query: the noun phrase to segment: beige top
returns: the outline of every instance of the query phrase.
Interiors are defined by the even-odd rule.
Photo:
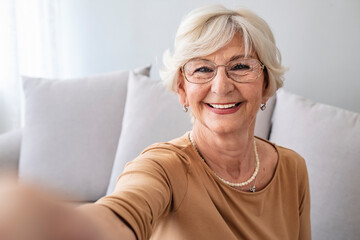
[[[272,144],[277,151],[279,158],[275,173],[269,184],[263,189],[254,193],[237,190],[221,182],[212,171],[200,157],[192,145],[187,134],[167,143],[157,143],[144,150],[142,154],[133,161],[127,164],[123,174],[119,177],[116,189],[110,196],[103,197],[96,203],[107,206],[120,216],[131,226],[139,240],[147,239],[164,240],[203,240],[274,239],[278,240],[311,239],[310,226],[310,202],[308,176],[305,162],[301,156],[291,150]]]

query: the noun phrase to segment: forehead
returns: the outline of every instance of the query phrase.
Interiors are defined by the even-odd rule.
[[[256,52],[255,52],[253,48],[249,49],[251,50],[245,57],[245,47],[243,39],[241,35],[238,34],[234,36],[230,42],[218,50],[211,54],[203,57],[201,58],[215,62],[230,61],[232,58],[240,56],[241,57],[253,58],[257,58]]]

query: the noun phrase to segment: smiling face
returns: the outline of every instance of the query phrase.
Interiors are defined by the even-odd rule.
[[[255,81],[241,83],[236,82],[228,77],[224,66],[219,66],[216,76],[209,82],[202,84],[196,84],[186,81],[181,72],[178,90],[179,99],[181,104],[189,106],[195,119],[194,127],[204,128],[211,131],[219,134],[228,133],[237,133],[243,131],[254,130],[256,114],[261,104],[266,102],[267,99],[263,96],[264,90],[264,76],[263,72]],[[235,37],[225,46],[212,54],[201,58],[220,65],[224,65],[233,59],[237,58],[244,55],[243,38],[236,34]],[[252,51],[247,58],[257,59],[256,53]]]

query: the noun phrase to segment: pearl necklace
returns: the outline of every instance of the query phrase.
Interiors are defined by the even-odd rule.
[[[260,165],[259,156],[258,158],[257,148],[255,140],[254,141],[254,149],[256,164],[255,170],[253,174],[248,180],[244,182],[236,183],[230,182],[220,177],[217,173],[213,171],[213,172],[217,177],[219,179],[226,184],[233,187],[242,187],[247,185],[253,181],[256,180],[256,177],[258,173]],[[192,137],[192,132],[190,132],[189,137],[191,143],[196,150],[199,155],[206,164],[206,161],[202,156],[197,148],[195,143]],[[255,192],[255,183],[250,189],[251,192]]]

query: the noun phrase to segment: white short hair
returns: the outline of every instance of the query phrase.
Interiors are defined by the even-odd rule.
[[[265,65],[265,71],[266,87],[265,96],[271,97],[283,84],[283,75],[286,70],[281,64],[281,56],[274,39],[273,34],[267,23],[261,18],[251,11],[246,9],[232,10],[226,8],[220,5],[212,5],[200,8],[192,11],[184,18],[180,25],[176,34],[174,50],[174,54],[172,56],[169,50],[165,51],[163,60],[164,66],[160,71],[160,75],[163,80],[165,85],[170,91],[177,92],[180,68],[184,64],[189,60],[193,58],[207,56],[217,51],[231,41],[235,34],[240,33],[243,39],[245,51],[245,56],[254,50],[262,63]]]

